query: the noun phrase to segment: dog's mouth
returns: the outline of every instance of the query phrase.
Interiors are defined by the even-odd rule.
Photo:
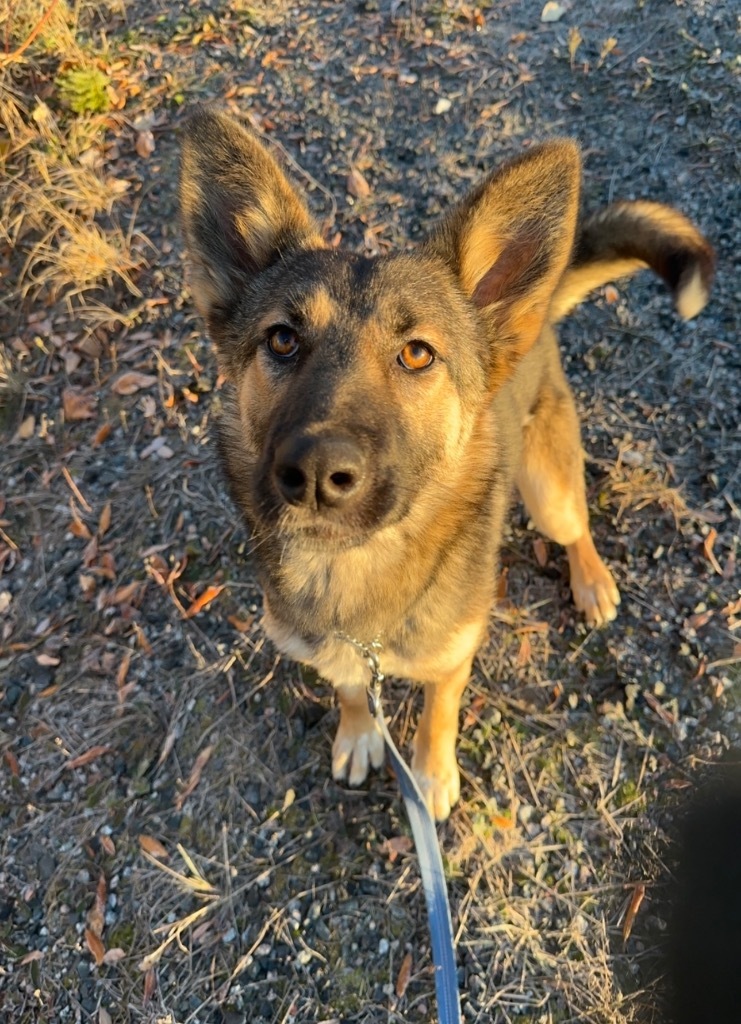
[[[362,546],[375,531],[375,528],[362,528],[356,525],[327,522],[315,522],[311,523],[297,522],[290,516],[282,516],[276,531],[287,540],[307,549],[326,550],[330,549],[339,551]]]

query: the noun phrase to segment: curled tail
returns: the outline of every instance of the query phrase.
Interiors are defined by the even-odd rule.
[[[556,324],[593,290],[617,278],[630,275],[643,268],[651,268],[664,279],[672,292],[677,310],[684,319],[691,319],[699,313],[707,302],[715,265],[714,251],[706,239],[686,217],[671,207],[646,201],[616,203],[585,220],[578,228],[572,259],[557,288],[552,302],[550,320]]]

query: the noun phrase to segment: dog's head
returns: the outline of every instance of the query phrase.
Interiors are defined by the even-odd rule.
[[[192,117],[185,131],[181,193],[186,238],[191,259],[193,294],[219,352],[221,367],[235,389],[240,431],[227,442],[243,448],[242,466],[249,467],[250,518],[307,538],[342,544],[358,542],[371,532],[404,518],[414,497],[433,480],[449,486],[495,390],[502,385],[541,332],[553,293],[566,265],[573,242],[579,191],[579,156],[569,140],[547,143],[482,181],[415,252],[371,259],[332,249],[325,244],[301,197],[257,138],[223,115],[200,111]]]

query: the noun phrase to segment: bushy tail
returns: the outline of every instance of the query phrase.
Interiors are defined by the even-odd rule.
[[[571,263],[561,279],[552,302],[550,320],[556,324],[593,290],[617,278],[630,275],[643,268],[651,268],[664,279],[672,292],[677,310],[684,319],[692,319],[707,303],[715,265],[714,251],[706,239],[686,217],[670,207],[646,201],[616,203],[587,219],[578,228]]]

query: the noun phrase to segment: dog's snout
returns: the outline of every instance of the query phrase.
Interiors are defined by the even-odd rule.
[[[298,439],[289,439],[281,443],[276,451],[273,464],[273,474],[276,487],[283,499],[290,504],[318,510],[341,507],[348,504],[363,492],[367,476],[367,462],[365,454],[358,444],[349,438],[333,437],[303,437]]]

